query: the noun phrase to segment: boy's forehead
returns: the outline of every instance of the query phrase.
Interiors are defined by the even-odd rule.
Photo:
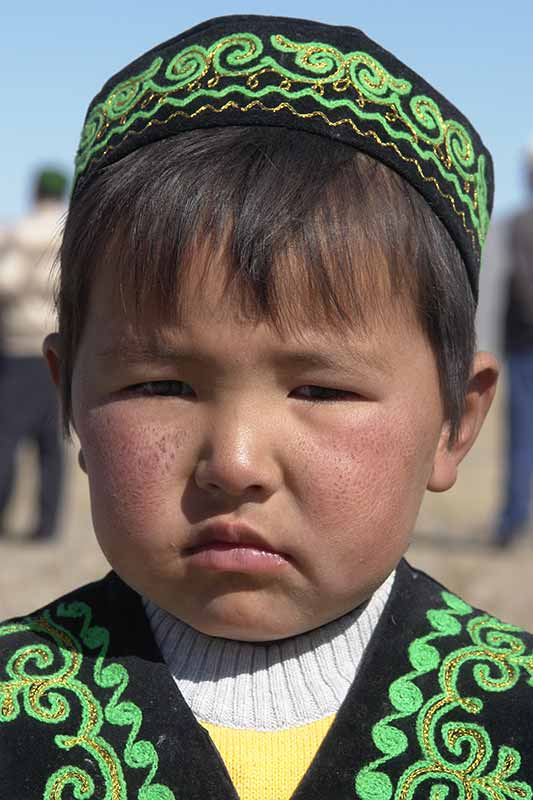
[[[301,368],[349,371],[355,367],[376,369],[382,372],[390,372],[394,361],[390,349],[390,342],[379,336],[356,336],[353,331],[333,329],[329,331],[308,329],[297,335],[291,334],[283,337],[267,323],[254,323],[244,335],[241,324],[235,326],[228,320],[203,330],[195,325],[148,327],[129,326],[119,333],[115,327],[111,335],[100,329],[99,341],[94,353],[98,361],[138,363],[158,362],[172,364],[176,363],[215,368],[225,362],[270,366],[282,369]]]
[[[99,319],[100,323],[130,327],[132,331],[169,330],[186,333],[190,322],[225,323],[248,328],[269,324],[273,316],[271,310],[279,312],[274,327],[282,340],[294,339],[303,342],[310,336],[332,341],[345,338],[348,331],[358,337],[385,321],[389,325],[412,323],[416,316],[414,304],[405,294],[393,295],[388,271],[382,263],[373,262],[371,271],[359,271],[357,277],[357,289],[360,308],[341,322],[325,313],[323,297],[307,283],[307,266],[297,259],[281,256],[274,265],[276,293],[267,312],[262,313],[253,300],[252,293],[232,267],[225,246],[211,250],[206,246],[190,249],[176,270],[179,277],[176,282],[174,299],[158,288],[157,265],[151,265],[149,278],[139,286],[133,278],[123,280],[127,270],[127,257],[125,261],[126,270],[117,269],[113,263],[113,250],[122,243],[117,242],[109,254],[111,259],[104,258],[94,270],[89,297],[89,315]],[[145,292],[146,284],[151,285],[151,291]]]
[[[205,282],[203,291],[193,291],[190,284],[182,313],[175,317],[161,315],[155,303],[146,305],[138,312],[134,312],[132,304],[108,274],[97,279],[91,302],[90,314],[94,351],[97,358],[112,361],[116,359],[135,362],[160,361],[186,361],[208,364],[231,355],[237,360],[241,355],[250,361],[270,362],[283,367],[295,366],[334,369],[348,369],[356,365],[390,371],[393,359],[390,350],[390,332],[397,331],[396,339],[401,339],[401,333],[418,327],[398,304],[392,305],[386,323],[377,317],[371,325],[355,321],[351,325],[321,321],[308,314],[304,304],[299,304],[289,327],[281,328],[265,318],[250,317],[245,314],[237,296],[223,293],[219,276],[214,275]]]
[[[266,310],[260,310],[257,301],[257,286],[253,287],[247,269],[234,264],[231,252],[231,235],[228,230],[217,244],[212,242],[208,230],[203,229],[205,236],[193,236],[178,263],[172,266],[176,279],[171,293],[166,285],[160,289],[161,271],[168,273],[168,265],[155,263],[143,264],[142,277],[137,264],[132,275],[130,253],[131,245],[126,236],[116,237],[105,245],[103,255],[94,266],[89,297],[89,313],[105,319],[109,315],[136,325],[152,327],[162,321],[175,328],[185,328],[189,319],[205,318],[208,322],[229,320],[233,323],[247,326],[275,320],[275,326],[281,336],[292,333],[304,336],[306,331],[321,332],[330,338],[339,335],[339,321],[344,313],[340,334],[344,336],[348,327],[358,335],[377,321],[415,320],[416,312],[410,285],[393,290],[391,273],[386,257],[377,246],[367,254],[357,240],[350,249],[353,260],[365,254],[359,267],[352,266],[353,287],[346,292],[346,270],[351,268],[341,259],[337,265],[338,256],[334,245],[324,245],[323,259],[327,266],[326,278],[334,292],[334,303],[328,308],[328,296],[310,279],[312,271],[303,254],[289,250],[275,253],[269,279],[275,291]],[[350,295],[354,296],[354,287],[357,298],[356,308],[351,307]],[[341,316],[330,311],[340,304],[342,308]]]

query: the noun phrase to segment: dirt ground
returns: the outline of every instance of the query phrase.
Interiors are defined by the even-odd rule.
[[[421,509],[413,543],[408,551],[408,560],[428,572],[469,602],[521,627],[533,630],[533,530],[513,549],[501,553],[489,547],[489,531],[500,502],[502,474],[501,455],[504,442],[502,419],[502,389],[497,402],[475,448],[463,463],[458,484],[449,492],[437,495],[428,493]],[[72,447],[67,450],[67,478],[58,540],[48,544],[29,544],[24,542],[24,533],[32,523],[36,484],[33,468],[33,451],[22,448],[19,458],[19,479],[6,521],[12,536],[0,538],[0,619],[28,612],[82,583],[100,577],[109,568],[97,546],[92,529],[86,477],[78,468],[76,450]]]

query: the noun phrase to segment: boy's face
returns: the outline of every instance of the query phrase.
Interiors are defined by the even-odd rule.
[[[442,447],[443,414],[433,351],[413,321],[391,304],[387,323],[376,321],[367,335],[349,330],[307,331],[305,339],[281,338],[266,324],[239,320],[212,276],[199,296],[191,290],[183,327],[159,325],[147,316],[143,328],[129,320],[109,277],[101,276],[94,282],[89,311],[73,374],[73,417],[89,479],[94,525],[99,542],[112,567],[132,587],[195,628],[208,634],[243,640],[271,640],[301,633],[340,616],[365,601],[396,565],[407,547],[423,495]],[[322,365],[290,358],[295,352],[323,356],[335,363]],[[208,524],[237,522],[250,527],[255,534],[229,526],[208,530]]]

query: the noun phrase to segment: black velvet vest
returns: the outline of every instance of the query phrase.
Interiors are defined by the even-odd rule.
[[[531,800],[533,781],[533,637],[467,605],[424,574],[402,561],[388,602],[352,686],[316,756],[293,796],[294,800],[453,800]],[[102,580],[71,593],[33,615],[0,624],[0,800],[236,800],[237,795],[217,750],[182,698],[152,638],[139,597],[112,572]]]

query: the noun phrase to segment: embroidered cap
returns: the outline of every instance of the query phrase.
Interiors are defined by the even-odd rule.
[[[151,49],[112,77],[90,103],[75,162],[74,193],[78,193],[99,170],[142,146],[192,129],[241,125],[277,126],[303,130],[354,146],[395,170],[421,193],[448,230],[463,257],[476,300],[481,249],[486,235],[493,198],[493,170],[491,157],[474,128],[459,111],[423,79],[358,29],[295,19],[265,16],[235,15],[211,19]]]

